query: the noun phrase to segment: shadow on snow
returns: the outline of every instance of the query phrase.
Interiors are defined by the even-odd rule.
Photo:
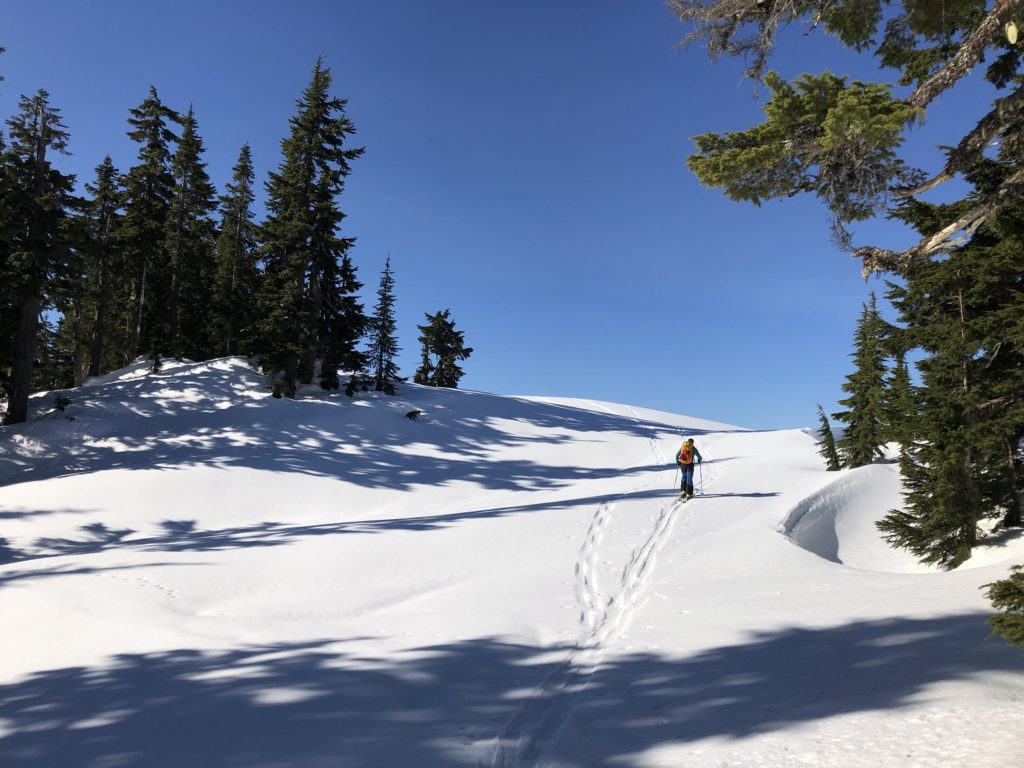
[[[226,359],[182,366],[167,373],[65,391],[72,403],[65,412],[45,414],[24,427],[20,425],[0,429],[0,485],[118,468],[143,469],[191,466],[238,467],[336,477],[361,486],[407,490],[416,486],[468,480],[488,489],[544,490],[621,473],[622,469],[549,465],[525,459],[496,458],[499,449],[587,440],[587,434],[617,433],[647,439],[657,435],[703,435],[705,431],[633,417],[486,393],[402,385],[399,397],[387,398],[373,394],[350,399],[339,393],[321,393],[294,400],[267,397],[263,378],[239,363]],[[32,427],[44,421],[52,448],[19,454],[15,439],[42,433]],[[402,415],[413,407],[426,414],[414,423]],[[521,425],[510,430],[509,421]]]
[[[571,648],[538,648],[481,639],[427,647],[383,658],[368,658],[347,650],[343,642],[282,643],[217,652],[183,649],[160,653],[119,655],[100,667],[52,669],[0,687],[0,763],[6,767],[84,768],[121,765],[167,768],[186,766],[297,767],[470,766],[487,759],[489,745],[533,690],[531,706],[548,693],[536,687],[560,662],[550,660]],[[823,629],[792,629],[756,635],[740,644],[709,649],[688,658],[672,659],[648,652],[607,660],[563,711],[598,737],[600,749],[576,756],[586,766],[619,766],[648,749],[714,737],[738,738],[849,713],[895,710],[908,705],[930,684],[1019,668],[1019,654],[1001,642],[986,642],[983,615],[969,613],[942,618],[860,622]]]

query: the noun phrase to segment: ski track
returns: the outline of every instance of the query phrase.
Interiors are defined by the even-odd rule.
[[[562,730],[568,722],[578,695],[585,690],[589,679],[600,668],[606,645],[624,634],[647,596],[647,587],[660,550],[669,539],[684,504],[677,499],[662,505],[650,532],[641,545],[632,552],[611,592],[606,594],[599,585],[597,575],[601,540],[615,509],[614,497],[601,503],[592,517],[574,566],[575,594],[578,607],[579,634],[574,648],[565,660],[546,676],[530,697],[516,711],[506,723],[495,740],[490,766],[494,768],[538,768],[549,747],[557,743]],[[656,465],[667,464],[658,435],[652,435],[649,440]],[[639,419],[635,410],[630,407],[633,418]],[[709,472],[709,480],[718,473]]]

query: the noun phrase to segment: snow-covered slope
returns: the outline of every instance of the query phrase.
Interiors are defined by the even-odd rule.
[[[1022,766],[1024,699],[1021,652],[987,637],[982,586],[1024,558],[1020,540],[1002,540],[953,573],[933,572],[878,541],[872,522],[899,501],[898,477],[890,465],[826,474],[805,431],[759,432],[616,404],[403,386],[397,398],[306,392],[299,400],[275,400],[242,360],[226,359],[200,364],[172,364],[155,376],[139,365],[70,392],[66,411],[53,411],[54,393],[36,398],[32,420],[0,434],[0,766],[25,766],[784,766]],[[706,459],[697,477],[703,493],[684,505],[676,499],[673,457],[682,436],[693,436]]]

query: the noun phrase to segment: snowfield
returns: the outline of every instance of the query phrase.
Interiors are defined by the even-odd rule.
[[[898,472],[892,464],[827,474],[809,430],[755,431],[625,405],[402,386],[396,398],[306,391],[296,400],[273,399],[262,377],[238,358],[171,364],[154,376],[141,363],[73,390],[36,396],[28,424],[0,429],[0,759],[3,768],[240,767],[363,768],[445,766],[532,767],[964,766],[1002,768],[1024,765],[1024,653],[988,636],[983,587],[1024,559],[1021,537],[996,539],[956,572],[930,570],[880,541],[872,523],[900,501]],[[688,435],[704,455],[693,501],[679,502],[673,454]],[[64,412],[53,409],[56,393],[71,399]]]

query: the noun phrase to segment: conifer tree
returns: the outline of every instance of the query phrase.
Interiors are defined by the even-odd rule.
[[[446,309],[433,315],[426,314],[427,324],[418,327],[421,333],[419,340],[422,346],[422,362],[414,377],[415,383],[438,387],[456,388],[464,373],[458,362],[469,358],[474,349],[464,346],[464,333],[455,329],[455,323],[450,318],[450,310]]]
[[[17,284],[13,265],[10,256],[10,247],[16,227],[13,211],[13,180],[4,167],[7,149],[4,133],[0,129],[0,201],[0,339],[9,340],[16,336],[18,314],[15,308],[16,295],[14,289]],[[0,346],[0,397],[7,398],[10,386],[10,378],[13,367],[13,345],[4,341]]]
[[[215,207],[215,190],[209,179],[202,157],[204,149],[192,107],[181,119],[181,133],[171,165],[174,182],[166,224],[165,251],[168,271],[166,309],[160,318],[165,324],[159,335],[166,340],[167,348],[154,350],[169,354],[176,358],[206,359],[213,354],[208,315],[212,299],[214,264],[215,227],[211,215]]]
[[[331,73],[318,59],[310,82],[297,103],[297,113],[290,121],[291,133],[282,143],[282,160],[277,172],[272,172],[266,186],[268,215],[261,229],[265,274],[258,301],[259,312],[258,329],[265,370],[275,376],[281,373],[284,394],[293,395],[297,383],[311,383],[317,357],[321,365],[321,387],[337,388],[339,366],[358,371],[364,362],[356,346],[365,328],[365,316],[355,294],[360,286],[347,252],[355,241],[337,233],[344,216],[336,204],[350,170],[350,162],[362,154],[362,148],[345,148],[345,142],[356,129],[345,113],[346,101],[330,96]]]
[[[855,334],[855,348],[852,356],[856,370],[848,376],[841,389],[850,395],[839,403],[848,409],[834,414],[833,418],[846,423],[846,430],[838,445],[845,467],[856,467],[871,463],[882,456],[881,446],[885,443],[884,418],[882,411],[886,372],[885,327],[877,310],[876,298],[872,292],[869,303],[864,303]]]
[[[377,295],[377,303],[368,325],[368,357],[376,391],[391,395],[395,394],[395,384],[399,379],[399,371],[395,359],[400,350],[396,335],[396,323],[394,315],[394,281],[389,255],[380,279]]]
[[[972,240],[942,260],[916,263],[907,275],[906,285],[890,291],[912,343],[926,354],[918,364],[922,379],[913,427],[913,444],[903,462],[905,506],[892,512],[878,525],[890,542],[908,549],[925,560],[953,568],[967,559],[978,540],[978,524],[982,519],[1002,517],[1010,525],[1019,520],[1021,478],[1020,469],[1021,440],[1024,412],[1021,408],[1021,357],[1023,336],[1018,332],[1024,269],[1018,223],[1011,210],[1001,212],[994,225],[982,227]],[[900,214],[920,229],[930,228],[936,220],[956,216],[956,210],[970,201],[946,206],[906,205]]]
[[[89,312],[88,329],[89,346],[87,376],[99,376],[102,370],[122,366],[128,361],[123,359],[109,361],[111,348],[108,342],[116,331],[112,315],[113,285],[115,281],[123,285],[127,277],[117,240],[121,194],[118,171],[108,155],[96,169],[95,182],[85,185],[89,196],[85,211],[87,231],[83,247],[86,261],[87,306],[82,309]]]
[[[1016,0],[973,0],[969,2],[923,4],[914,0],[838,0],[826,3],[766,2],[762,0],[668,0],[677,17],[694,26],[683,43],[704,42],[712,59],[722,54],[743,57],[751,63],[746,74],[766,84],[772,95],[764,106],[765,120],[749,130],[697,136],[698,151],[688,163],[704,184],[719,187],[733,199],[755,202],[811,192],[821,199],[832,218],[837,240],[845,248],[852,248],[847,224],[891,212],[898,202],[925,193],[984,164],[989,146],[1015,146],[1024,123],[1024,82],[1019,43],[1001,32],[1021,11]],[[1018,158],[997,183],[980,190],[954,219],[924,233],[917,243],[900,251],[880,245],[858,246],[853,254],[862,259],[864,271],[904,273],[914,261],[930,259],[957,246],[959,234],[972,232],[999,211],[1024,201],[1024,171]],[[967,133],[947,137],[945,163],[929,175],[911,168],[899,154],[915,123],[926,120],[928,107],[983,63],[985,78],[997,89],[991,104]],[[896,82],[852,82],[828,73],[802,75],[790,84],[766,68],[780,31],[788,25],[808,22],[856,52],[873,55]],[[905,99],[894,96],[896,86],[914,86]]]
[[[157,353],[170,342],[166,337],[160,338],[161,332],[168,327],[165,298],[169,293],[170,274],[165,246],[169,210],[174,192],[175,178],[171,171],[171,144],[178,139],[168,125],[180,122],[180,116],[161,102],[155,88],[150,86],[148,97],[137,107],[130,111],[128,136],[140,145],[137,165],[130,169],[124,180],[124,211],[122,230],[124,253],[132,275],[120,299],[127,309],[124,315],[127,321],[125,358],[132,359],[141,352]]]
[[[826,467],[828,471],[836,471],[840,469],[841,465],[832,428],[828,418],[820,404],[817,407],[820,421],[820,425],[818,435],[820,439],[818,452],[826,462]]]
[[[885,442],[897,442],[902,453],[913,440],[913,421],[916,410],[914,391],[905,352],[898,350],[895,355],[895,362],[887,380],[883,393],[882,411],[885,428]]]
[[[233,170],[232,181],[227,185],[225,194],[220,198],[221,222],[216,249],[217,266],[214,287],[214,301],[213,334],[218,355],[236,355],[243,349],[248,355],[254,352],[253,325],[255,318],[254,303],[259,281],[256,247],[256,229],[252,209],[254,198],[254,176],[250,145],[244,144]]]
[[[66,388],[81,385],[84,379],[88,362],[90,295],[87,270],[88,236],[88,223],[80,199],[75,199],[76,210],[68,213],[64,223],[65,236],[70,246],[64,268],[51,276],[47,290],[47,312],[42,319],[39,330],[36,362],[33,379],[33,390]]]
[[[922,374],[919,409],[914,426],[914,444],[905,451],[901,464],[904,480],[904,509],[892,511],[878,524],[889,542],[908,549],[924,561],[954,567],[968,558],[977,536],[977,523],[982,515],[981,499],[976,481],[977,434],[970,423],[974,394],[968,375],[971,342],[966,338],[966,328],[960,321],[960,288],[943,284],[946,276],[936,263],[917,267],[908,282],[908,289],[894,291],[897,305],[910,328],[916,327],[920,311],[932,315],[925,338],[917,331],[918,338],[932,353],[918,364]],[[941,307],[932,305],[930,298],[937,288]],[[951,289],[955,292],[953,301],[947,301]],[[934,316],[936,308],[942,313],[941,320]]]
[[[50,105],[48,92],[41,90],[33,97],[20,97],[18,113],[8,120],[9,144],[4,150],[0,164],[3,174],[6,266],[4,270],[8,283],[4,288],[10,305],[13,335],[8,356],[11,366],[7,382],[8,405],[4,424],[25,422],[29,395],[32,390],[41,313],[48,304],[53,281],[61,278],[67,270],[71,249],[65,222],[74,205],[72,190],[75,177],[61,173],[52,166],[52,153],[65,153],[69,137],[58,110]]]
[[[1013,645],[1024,646],[1024,566],[1014,566],[1008,578],[987,585],[986,596],[1001,613],[989,619],[989,623],[996,634],[1001,636]]]

